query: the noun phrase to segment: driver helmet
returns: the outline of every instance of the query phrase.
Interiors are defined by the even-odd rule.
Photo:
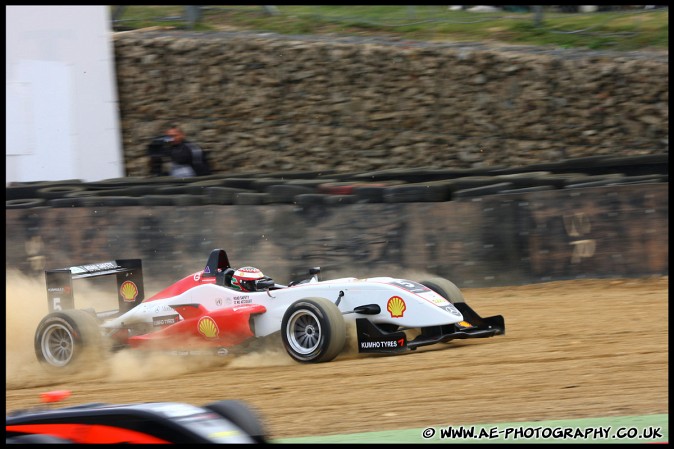
[[[255,281],[264,278],[263,272],[255,267],[245,266],[247,267],[242,267],[236,270],[233,275],[231,280],[231,284],[233,288],[246,292],[255,291]]]

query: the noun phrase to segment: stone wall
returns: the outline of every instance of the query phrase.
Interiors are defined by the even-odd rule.
[[[216,172],[268,172],[334,170],[341,172],[359,172],[400,167],[446,167],[461,168],[503,166],[513,167],[594,155],[630,155],[668,152],[668,53],[619,53],[460,44],[428,43],[394,40],[240,33],[137,32],[115,33],[114,40],[126,172],[128,176],[148,175],[147,144],[171,122],[182,123],[191,138],[208,150]]]
[[[57,268],[120,259],[141,258],[146,279],[164,285],[202,269],[212,248],[224,248],[234,266],[253,265],[281,283],[306,276],[310,267],[321,266],[323,278],[388,275],[417,279],[423,273],[446,277],[461,287],[499,286],[584,278],[633,277],[668,274],[668,182],[502,194],[440,202],[311,205],[303,207],[289,204],[120,207],[46,207],[6,210],[6,266],[32,276],[42,275],[44,268]]]

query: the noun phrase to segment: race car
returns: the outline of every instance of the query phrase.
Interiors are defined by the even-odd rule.
[[[319,279],[320,267],[311,268],[306,278],[280,285],[254,267],[232,268],[225,250],[217,248],[211,251],[204,268],[181,279],[150,297],[145,298],[141,259],[123,259],[45,271],[49,312],[38,325],[35,336],[35,349],[38,359],[48,368],[74,367],[85,353],[99,355],[103,350],[129,348],[152,350],[169,350],[183,354],[204,352],[223,355],[255,347],[252,342],[279,337],[288,355],[297,362],[308,363],[328,362],[334,359],[345,349],[348,325],[355,325],[358,351],[362,353],[397,353],[456,339],[485,338],[506,333],[503,316],[480,317],[465,301],[459,288],[447,279],[434,277],[418,281],[389,277]],[[102,312],[91,309],[76,309],[72,280],[109,275],[116,275],[118,309]]]
[[[221,400],[202,406],[176,402],[157,402],[121,404],[93,403],[57,408],[42,407],[16,411],[6,415],[6,444],[167,444],[213,443],[218,444],[270,443],[269,437],[259,414],[244,402],[236,400]],[[43,402],[53,402],[67,398],[71,394],[67,389],[43,393]],[[44,397],[57,399],[44,401]]]

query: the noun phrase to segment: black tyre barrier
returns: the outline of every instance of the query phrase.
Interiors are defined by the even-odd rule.
[[[620,179],[620,184],[637,183],[660,182],[664,179],[665,175],[659,174],[650,174],[646,175],[642,175],[628,176]]]
[[[6,200],[33,199],[38,197],[37,190],[41,187],[35,186],[7,186],[6,189]]]
[[[357,197],[354,195],[329,195],[324,199],[325,204],[328,205],[354,204],[357,202]]]
[[[63,198],[67,194],[75,192],[81,192],[86,190],[83,186],[62,185],[59,186],[55,186],[45,187],[38,189],[36,193],[42,198],[47,199]]]
[[[140,205],[140,198],[135,197],[121,196],[92,196],[88,197],[82,197],[81,200],[83,206],[88,207],[104,207],[127,206],[135,206]]]
[[[244,192],[235,194],[233,200],[233,204],[238,205],[253,205],[268,204],[268,194],[264,193],[252,192]]]
[[[96,196],[98,191],[90,190],[82,190],[84,191],[71,192],[64,195],[63,198],[80,198],[85,197]]]
[[[564,188],[567,184],[577,182],[582,182],[583,179],[587,179],[589,175],[581,173],[558,173],[541,177],[541,181],[543,185],[550,185],[558,189]]]
[[[416,183],[436,180],[453,179],[462,177],[479,176],[489,176],[495,170],[506,169],[500,165],[488,168],[452,169],[420,169],[416,168],[404,169],[390,169],[356,174],[351,177],[354,181],[377,182],[395,180],[410,183]]]
[[[341,181],[322,183],[316,185],[316,192],[321,193],[343,195],[350,195],[354,194],[354,188],[359,187],[379,187],[383,188],[398,185],[403,185],[408,184],[404,181],[398,180],[390,180],[386,181],[375,182],[353,181]]]
[[[662,179],[662,175],[645,175],[641,176],[619,177],[612,177],[584,182],[573,183],[566,186],[565,189],[579,188],[603,186],[631,184],[636,183],[659,183]]]
[[[305,194],[300,194],[296,195],[294,200],[295,204],[301,206],[318,205],[322,205],[326,203],[326,198],[330,197],[330,195],[317,193],[307,193]]]
[[[384,192],[387,187],[369,186],[358,186],[353,189],[353,193],[357,198],[357,203],[384,203]]]
[[[606,158],[605,163],[604,170],[614,172],[619,171],[629,176],[645,175],[652,174],[668,174],[668,153],[656,154],[632,156],[616,157]]]
[[[266,177],[264,178],[260,178],[253,180],[250,186],[251,190],[257,191],[259,193],[264,193],[269,186],[283,184],[287,181],[285,179],[278,177]]]
[[[490,185],[494,184],[499,181],[492,176],[468,176],[470,177],[465,177],[444,181],[449,187],[452,192],[460,190],[476,188]]]
[[[313,188],[297,185],[279,184],[269,186],[265,190],[265,192],[268,196],[268,203],[294,203],[295,195],[303,194],[316,193],[316,190]]]
[[[173,196],[174,205],[178,206],[182,206],[201,205],[205,204],[204,197],[199,195],[182,194],[178,194]]]
[[[67,186],[79,185],[83,182],[79,179],[70,179],[72,180],[50,181],[22,182],[11,182],[6,188],[6,200],[17,199],[26,199],[43,197],[38,192],[38,190],[49,187],[69,185]]]
[[[207,198],[206,201],[209,204],[218,204],[225,205],[234,204],[234,198],[236,194],[241,193],[256,193],[249,190],[229,187],[207,187],[205,190],[205,194]]]
[[[18,181],[9,182],[9,186],[29,186],[46,187],[54,185],[63,185],[67,184],[68,185],[84,183],[82,179],[66,179],[64,180],[48,181],[42,180],[44,181],[30,181],[26,182]]]
[[[43,198],[23,198],[21,199],[14,199],[6,200],[6,209],[24,209],[43,206],[46,204],[46,200]]]
[[[287,172],[283,172],[283,179],[308,179],[310,180],[324,178],[331,178],[337,173],[333,170],[325,170],[321,171],[307,171]],[[278,173],[263,173],[257,177],[274,177],[278,176]]]
[[[145,206],[174,206],[173,195],[146,195],[139,198],[140,205]]]
[[[222,183],[222,186],[225,187],[236,188],[248,190],[256,190],[255,186],[255,182],[256,178],[225,178]]]
[[[465,198],[481,196],[495,194],[499,193],[503,190],[508,190],[513,188],[513,184],[509,182],[502,182],[494,184],[455,191],[452,194],[452,198]]]
[[[166,187],[170,187],[170,185],[145,184],[141,185],[130,186],[125,188],[115,189],[119,192],[119,196],[133,196],[140,197],[140,196],[156,194],[160,188]]]
[[[495,175],[493,179],[497,182],[512,182],[517,187],[530,187],[549,184],[546,179],[552,173],[548,171],[537,171],[533,172],[518,173]]]
[[[567,159],[562,160],[556,164],[558,167],[566,170],[573,169],[575,170],[578,169],[581,171],[590,170],[595,167],[604,165],[607,158],[609,157],[605,155],[596,155],[594,156],[590,156]]]
[[[389,203],[412,202],[440,202],[448,200],[451,196],[446,185],[436,184],[426,184],[420,183],[418,184],[409,184],[384,188],[383,198],[384,202]]]
[[[155,190],[153,194],[162,195],[185,194],[190,194],[190,189],[189,184],[184,184],[180,185],[164,186],[159,187]]]
[[[209,177],[203,178],[196,177],[194,182],[190,182],[189,185],[194,186],[222,186],[226,179],[226,178],[222,177],[214,178]]]
[[[498,192],[499,193],[507,194],[514,193],[523,193],[543,191],[552,190],[557,190],[553,185],[540,185],[538,186],[525,187],[510,189],[505,189]]]
[[[338,182],[338,179],[329,179],[318,178],[314,179],[287,179],[284,184],[289,185],[300,186],[311,188],[312,190],[316,191],[318,186],[322,184],[334,182]],[[276,183],[278,184],[283,184],[283,183]]]
[[[57,198],[48,200],[48,205],[52,207],[60,208],[82,207],[84,204],[82,197],[68,197],[66,198]]]

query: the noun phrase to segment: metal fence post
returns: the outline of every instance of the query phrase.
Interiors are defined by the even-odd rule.
[[[196,24],[200,23],[202,13],[201,6],[184,6],[185,13],[186,19],[189,25],[190,29],[194,29]]]
[[[535,6],[531,6],[534,11],[534,23],[535,27],[540,27],[542,23],[543,17],[543,6],[539,5]]]

